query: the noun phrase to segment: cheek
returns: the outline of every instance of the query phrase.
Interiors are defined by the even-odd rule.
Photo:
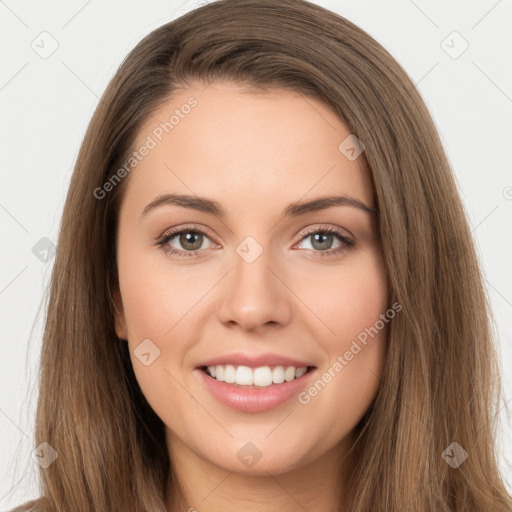
[[[373,326],[380,317],[389,308],[387,279],[383,261],[379,253],[376,251],[367,253],[359,258],[355,258],[338,268],[332,267],[330,272],[316,273],[313,286],[310,279],[302,283],[302,296],[307,297],[308,304],[314,304],[314,311],[327,329],[321,329],[323,341],[322,345],[327,347],[330,354],[341,350],[367,328]]]
[[[196,296],[194,289],[198,287],[196,278],[193,282],[186,279],[184,273],[174,270],[162,263],[162,255],[158,253],[156,248],[151,254],[134,246],[133,251],[125,249],[118,259],[119,280],[126,324],[130,341],[134,343],[139,339],[149,338],[154,339],[156,344],[161,344],[166,337],[172,335],[173,328],[187,312],[193,304]]]
[[[324,350],[326,357],[318,371],[318,378],[302,397],[301,403],[316,410],[319,415],[334,416],[340,419],[329,427],[341,433],[348,431],[355,426],[367,410],[376,394],[380,380],[385,356],[388,326],[395,314],[388,302],[388,289],[385,269],[381,256],[376,252],[362,258],[332,274],[330,280],[325,278],[325,286],[321,287],[317,285],[311,289],[318,306],[319,316],[328,329],[322,329],[322,336],[317,338],[318,343]],[[333,282],[340,284],[333,287]]]
[[[181,393],[176,380],[182,380],[178,369],[182,363],[187,350],[185,344],[180,342],[187,319],[186,315],[191,306],[191,300],[187,300],[187,295],[195,296],[192,290],[174,273],[165,272],[165,266],[155,264],[147,254],[139,256],[134,252],[124,251],[130,257],[121,256],[118,261],[119,281],[123,304],[130,355],[135,376],[143,394],[154,411],[160,413],[167,410],[170,402],[179,407],[186,407],[187,394]]]
[[[338,440],[343,438],[354,429],[369,409],[378,391],[384,361],[387,330],[386,326],[364,344],[357,340],[341,344],[327,365],[321,368],[315,381],[299,395],[299,401],[303,406],[305,422],[307,417],[325,418],[323,422],[317,422],[318,435],[327,446],[334,445]]]
[[[131,360],[139,384],[150,404],[158,411],[160,401],[169,399],[167,393],[171,393],[174,401],[180,401],[182,395],[174,379],[183,380],[182,370],[185,366],[187,353],[196,340],[190,333],[197,332],[198,326],[197,318],[211,318],[209,314],[205,313],[204,308],[208,301],[204,300],[204,295],[215,283],[218,278],[211,268],[202,267],[178,266],[167,262],[163,254],[134,247],[124,249],[118,259],[119,280]],[[139,356],[150,352],[150,363],[147,367]]]

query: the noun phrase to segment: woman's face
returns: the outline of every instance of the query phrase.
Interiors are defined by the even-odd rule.
[[[117,335],[128,342],[136,378],[150,405],[166,425],[170,454],[187,453],[203,463],[240,473],[281,473],[330,457],[339,459],[341,445],[367,410],[376,393],[381,374],[389,314],[387,282],[374,215],[359,204],[374,208],[372,189],[360,149],[345,125],[320,101],[288,91],[255,94],[243,91],[227,81],[181,89],[146,122],[135,145],[137,163],[130,171],[120,213],[117,256],[120,288],[115,294],[119,313],[116,319]],[[222,382],[206,374],[202,366],[214,366],[217,377],[237,382]],[[345,196],[350,200],[323,204],[323,198]],[[258,387],[247,385],[253,378]]]

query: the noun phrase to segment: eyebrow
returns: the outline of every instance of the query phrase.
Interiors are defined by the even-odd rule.
[[[377,210],[365,204],[360,200],[344,195],[322,197],[305,202],[296,201],[286,207],[281,216],[281,218],[299,217],[308,213],[314,212],[337,206],[347,206],[354,207],[373,215],[377,214]],[[226,212],[217,201],[207,198],[194,195],[174,194],[166,194],[156,198],[145,207],[141,215],[141,219],[151,211],[161,206],[168,205],[173,205],[195,210],[217,216],[223,218],[227,216]]]

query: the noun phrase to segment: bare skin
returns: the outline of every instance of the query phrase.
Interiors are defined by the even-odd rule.
[[[140,131],[136,146],[144,143],[151,131],[194,96],[198,104],[141,160],[131,174],[121,208],[117,254],[120,286],[115,295],[118,311],[115,328],[119,337],[128,341],[135,374],[146,399],[167,427],[167,447],[174,471],[186,498],[182,503],[168,494],[168,511],[264,511],[295,512],[302,509],[318,512],[336,511],[342,498],[335,490],[338,465],[344,475],[351,469],[341,463],[353,441],[353,429],[368,409],[378,390],[385,352],[387,324],[336,372],[332,365],[350,349],[359,334],[376,323],[389,308],[387,278],[373,214],[358,207],[339,205],[289,218],[279,218],[289,203],[345,194],[374,209],[373,192],[362,156],[350,161],[337,147],[351,132],[331,110],[320,101],[285,90],[257,94],[245,91],[228,81],[193,85],[162,105]],[[235,352],[258,354],[270,352],[312,362],[318,379],[331,368],[331,380],[305,404],[296,397],[275,408],[259,413],[240,412],[217,401],[197,376],[196,366],[205,359]],[[170,193],[206,197],[217,201],[227,213],[224,218],[169,203],[141,213],[157,197]],[[161,351],[158,357],[146,367],[133,352],[147,338]],[[262,249],[261,254],[250,264],[235,250],[250,235]],[[171,228],[187,226],[186,233],[205,232],[195,243],[178,234],[161,246],[156,241]],[[242,462],[237,454],[250,441],[262,456],[251,468]],[[336,234],[314,240],[326,225],[355,242],[351,248]],[[182,256],[165,252],[164,247],[178,250]],[[320,252],[337,251],[321,258]],[[198,254],[186,256],[199,246]]]

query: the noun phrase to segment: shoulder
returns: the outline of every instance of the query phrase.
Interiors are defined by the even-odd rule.
[[[5,512],[46,512],[50,510],[45,504],[47,503],[45,499],[40,498],[38,499],[29,501],[22,504],[13,509]]]

